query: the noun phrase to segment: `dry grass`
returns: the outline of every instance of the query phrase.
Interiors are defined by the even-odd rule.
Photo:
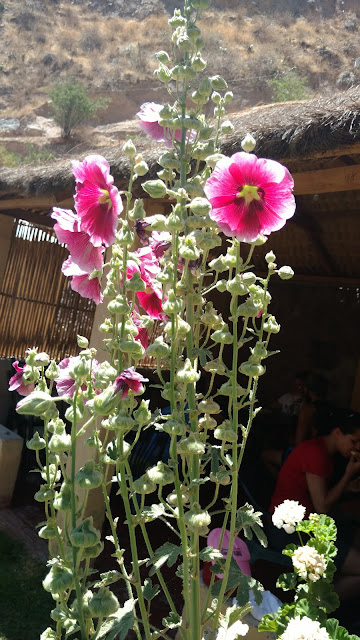
[[[154,54],[158,49],[169,48],[169,29],[166,15],[151,15],[142,21],[105,16],[86,10],[85,3],[72,5],[66,0],[60,0],[55,4],[44,3],[41,14],[34,3],[25,11],[20,0],[12,0],[3,18],[2,37],[0,43],[0,58],[4,72],[0,76],[0,88],[13,89],[7,99],[8,107],[4,114],[24,113],[28,100],[34,105],[43,100],[49,88],[69,74],[93,90],[115,91],[142,80],[150,80],[156,65]],[[258,14],[248,17],[244,2],[234,9],[234,3],[223,1],[221,11],[210,10],[199,23],[206,43],[204,55],[208,60],[208,72],[225,74],[230,84],[235,87],[241,82],[246,104],[270,99],[267,86],[268,79],[295,68],[303,76],[307,77],[311,87],[315,89],[326,82],[330,89],[335,86],[340,70],[351,70],[354,58],[358,53],[358,33],[344,29],[345,13],[328,20],[317,17],[296,19],[286,11],[268,16]]]

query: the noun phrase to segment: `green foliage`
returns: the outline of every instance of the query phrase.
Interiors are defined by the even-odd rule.
[[[299,75],[296,71],[292,70],[276,78],[270,80],[269,84],[272,90],[272,98],[273,102],[284,102],[294,100],[308,99],[310,96],[307,80],[305,77]]]
[[[19,155],[15,153],[8,151],[4,145],[0,145],[0,167],[16,167],[21,163],[21,159]]]
[[[102,99],[93,102],[88,96],[88,93],[85,87],[80,83],[74,81],[70,78],[58,84],[50,92],[50,96],[52,101],[51,105],[54,115],[54,120],[61,127],[63,138],[69,138],[75,128],[95,115],[97,111],[106,105],[106,101]]]
[[[48,162],[53,160],[57,157],[52,153],[47,150],[42,148],[38,148],[34,145],[29,143],[27,146],[27,153],[22,160],[22,163],[27,164],[40,164]]]

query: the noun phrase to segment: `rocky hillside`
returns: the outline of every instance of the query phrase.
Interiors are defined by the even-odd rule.
[[[179,0],[0,0],[0,166],[11,163],[11,153],[15,164],[22,159],[30,162],[62,154],[75,146],[80,149],[96,144],[116,144],[134,130],[132,120],[140,104],[146,100],[163,101],[167,97],[152,76],[156,63],[154,55],[157,50],[169,48],[168,18]],[[331,94],[335,89],[345,89],[360,82],[360,0],[217,0],[213,0],[211,8],[200,23],[206,44],[204,56],[208,61],[208,70],[225,76],[236,97],[231,107],[235,110],[276,100],[310,96],[317,93]],[[52,121],[49,106],[49,90],[68,76],[86,85],[91,97],[106,97],[108,106],[98,113],[99,118],[77,132],[75,139],[64,145],[58,128]]]

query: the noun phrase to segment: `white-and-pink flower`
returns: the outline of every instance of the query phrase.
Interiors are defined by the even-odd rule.
[[[217,222],[220,229],[225,235],[235,237],[244,242],[253,242],[261,234],[267,235],[282,228],[295,211],[295,200],[292,193],[294,182],[288,170],[281,164],[272,160],[257,158],[254,154],[239,152],[228,158],[222,158],[216,165],[213,173],[206,183],[204,189],[206,195],[212,206],[209,216]]]
[[[16,372],[9,380],[9,384],[8,391],[17,391],[20,395],[24,396],[28,396],[33,391],[35,386],[34,383],[25,384],[23,378],[23,374],[25,370],[25,367],[20,367],[18,361],[15,361],[12,365]]]

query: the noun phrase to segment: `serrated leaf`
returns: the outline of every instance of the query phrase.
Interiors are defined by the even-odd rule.
[[[249,602],[249,595],[250,589],[252,590],[256,604],[261,604],[263,587],[252,577],[244,574],[234,559],[235,558],[231,558],[228,579],[225,592],[232,591],[237,588],[236,598],[239,607],[245,607]],[[224,573],[225,558],[221,560],[217,560],[211,568],[211,571],[215,573]],[[218,596],[221,589],[222,579],[214,583],[211,594],[214,596]]]
[[[318,580],[312,584],[310,599],[313,604],[318,607],[324,608],[327,613],[331,613],[338,608],[340,603],[338,595],[335,592],[332,583],[329,583],[324,580]]]
[[[291,590],[296,588],[297,582],[297,574],[295,573],[284,573],[279,576],[279,577],[276,583],[276,587],[281,589],[285,591]]]
[[[148,507],[144,507],[139,515],[135,519],[136,522],[139,521],[148,523],[164,515],[165,513],[165,509],[164,505],[160,504],[155,504]]]
[[[200,559],[204,561],[204,562],[208,562],[223,557],[222,553],[217,549],[208,546],[203,549],[199,554]]]
[[[193,349],[191,356],[193,358],[199,357],[199,360],[202,367],[206,365],[207,360],[209,360],[213,358],[211,351],[207,349],[202,348]]]
[[[151,579],[145,579],[144,584],[142,588],[144,598],[150,601],[151,600],[156,596],[159,591],[159,585],[157,584],[153,586],[152,583]]]
[[[182,552],[182,548],[179,546],[172,543],[167,542],[160,547],[156,550],[153,557],[147,562],[148,566],[153,563],[153,567],[150,569],[149,574],[151,576],[166,563],[170,568],[175,563],[178,557]]]
[[[105,573],[101,573],[100,576],[101,580],[95,583],[94,586],[95,588],[99,588],[102,586],[107,586],[116,582],[122,577],[121,573],[115,570],[111,570]]]
[[[128,631],[133,627],[134,621],[134,609],[135,601],[129,600],[125,602],[123,607],[119,609],[116,613],[105,621],[101,626],[97,636],[97,640],[125,640]]]
[[[163,618],[162,622],[164,626],[170,629],[173,629],[181,626],[182,622],[182,619],[180,615],[175,612],[170,612],[169,616],[165,618]]]

